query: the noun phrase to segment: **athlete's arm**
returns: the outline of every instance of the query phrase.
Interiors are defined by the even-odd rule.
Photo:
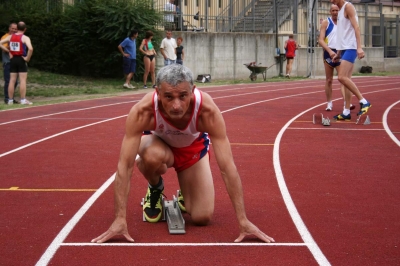
[[[240,235],[234,242],[241,242],[246,235],[254,235],[266,242],[274,242],[274,239],[266,235],[247,219],[245,209],[243,195],[243,191],[240,177],[234,162],[229,140],[226,133],[226,129],[224,120],[220,111],[208,94],[203,93],[203,105],[198,125],[199,131],[204,131],[209,133],[217,162],[228,193],[234,208],[240,227]]]
[[[125,53],[122,46],[120,45],[119,44],[118,49],[123,56],[124,57],[130,58],[129,57],[131,56],[129,54]]]
[[[144,51],[143,49],[145,42],[145,40],[143,40],[139,48],[139,51],[146,55],[147,55],[147,51]]]
[[[328,46],[325,42],[324,38],[326,33],[326,29],[328,25],[328,20],[324,20],[321,24],[320,30],[320,34],[318,40],[319,45],[326,51],[329,53],[330,57],[331,58],[335,56],[336,55]]]
[[[116,235],[123,235],[128,241],[132,242],[134,241],[130,235],[127,228],[126,215],[127,205],[130,186],[130,181],[141,139],[142,132],[147,129],[151,119],[150,112],[146,111],[147,106],[151,105],[151,97],[152,93],[148,93],[139,103],[133,106],[126,121],[126,126],[125,135],[122,142],[119,161],[114,183],[114,203],[115,217],[114,221],[108,230],[90,242],[101,243],[105,242]]]
[[[33,46],[32,46],[30,38],[24,35],[23,37],[22,35],[22,42],[27,46],[28,50],[27,56],[22,58],[27,62],[29,62],[31,57],[33,53]]]
[[[347,17],[350,21],[355,31],[355,35],[357,44],[357,54],[359,59],[363,58],[364,56],[364,52],[361,46],[361,37],[359,25],[356,18],[356,11],[354,6],[350,4],[348,4],[344,7],[346,8],[345,11],[347,15]]]

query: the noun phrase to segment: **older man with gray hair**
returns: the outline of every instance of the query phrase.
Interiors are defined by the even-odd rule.
[[[240,235],[234,242],[241,242],[246,235],[253,235],[266,242],[274,242],[274,239],[266,235],[246,218],[241,180],[234,162],[230,145],[226,132],[225,122],[219,109],[212,99],[210,95],[195,88],[193,74],[187,67],[177,64],[162,67],[157,75],[156,84],[156,90],[145,95],[143,99],[133,106],[127,118],[125,134],[122,143],[115,181],[114,197],[115,201],[115,219],[110,228],[91,242],[102,243],[117,235],[122,235],[130,242],[134,241],[128,231],[126,218],[127,204],[131,176],[135,163],[148,182],[148,187],[143,206],[144,217],[149,222],[158,222],[162,216],[162,193],[164,189],[164,182],[161,176],[166,173],[168,168],[174,167],[177,175],[182,194],[179,198],[179,207],[191,215],[192,221],[198,225],[207,225],[211,220],[214,210],[214,185],[210,166],[209,147],[211,138],[216,159],[239,223]]]

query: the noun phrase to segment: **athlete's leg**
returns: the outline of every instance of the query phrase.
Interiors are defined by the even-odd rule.
[[[334,68],[333,68],[326,63],[324,63],[326,79],[325,86],[325,90],[327,101],[328,103],[332,101],[332,86],[333,80]]]
[[[14,95],[15,86],[12,84],[16,84],[15,83],[17,79],[18,73],[10,73],[10,83],[9,81],[8,91],[9,99],[13,99]]]
[[[287,59],[286,71],[286,75],[290,75],[291,73],[293,60],[294,60],[292,57],[291,59]]]
[[[363,97],[357,87],[351,79],[354,66],[354,64],[348,61],[342,59],[340,67],[338,70],[338,78],[341,83],[356,96],[359,100],[363,99]],[[347,101],[346,99],[346,103],[347,105]]]
[[[140,171],[148,181],[150,185],[155,186],[158,184],[161,175],[165,174],[168,168],[172,166],[174,162],[174,158],[173,154],[168,145],[156,136],[154,135],[143,135],[141,141],[138,153],[139,157],[136,161],[137,166]]]
[[[155,85],[155,72],[156,58],[154,57],[152,61],[150,63],[150,71],[151,75],[152,85]]]
[[[149,74],[151,67],[151,63],[150,59],[146,56],[144,56],[144,62],[145,68],[143,78],[144,85],[148,84],[147,83],[148,74]]]
[[[198,162],[189,168],[178,173],[180,187],[184,198],[186,211],[191,215],[192,221],[198,225],[204,225],[208,224],[212,217],[214,210],[214,188],[211,170],[209,160],[209,155],[207,154]]]
[[[18,74],[19,76],[20,86],[19,84],[20,88],[20,95],[21,99],[25,99],[26,93],[26,88],[27,76],[27,72],[23,72]],[[10,83],[11,84],[12,84],[11,80]]]

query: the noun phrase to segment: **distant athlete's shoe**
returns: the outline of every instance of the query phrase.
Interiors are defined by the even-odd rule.
[[[186,212],[186,210],[183,196],[180,190],[179,189],[178,200],[177,198],[178,202],[178,205],[181,211]]]
[[[327,104],[326,111],[332,111],[333,107],[332,104]]]
[[[357,115],[362,115],[368,112],[369,108],[373,106],[368,102],[365,104],[360,103],[360,110]]]
[[[351,120],[351,116],[350,114],[346,116],[347,115],[342,114],[338,114],[338,115],[332,117],[336,120],[342,120],[349,121]]]
[[[20,103],[22,105],[32,105],[33,103],[25,99],[26,100],[21,100]]]
[[[290,75],[288,74],[286,74],[286,78],[289,78],[290,80]]]
[[[146,89],[148,88],[147,85],[144,85],[143,88]]]
[[[350,110],[354,110],[355,109],[355,105],[351,104],[350,106]]]
[[[123,85],[124,88],[128,88],[129,89],[130,88],[129,84],[126,83],[124,84]]]
[[[144,216],[146,220],[146,221],[154,223],[159,221],[161,219],[162,215],[162,192],[164,191],[155,188],[151,188],[149,186],[144,200],[143,208]]]
[[[11,100],[9,99],[7,103],[9,105],[13,105],[13,100]]]

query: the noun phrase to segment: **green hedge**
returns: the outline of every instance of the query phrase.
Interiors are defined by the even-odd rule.
[[[34,51],[30,66],[43,70],[57,73],[97,77],[122,77],[122,58],[117,48],[120,42],[127,37],[132,29],[139,29],[139,35],[136,43],[138,47],[145,35],[145,31],[150,30],[155,33],[153,40],[156,46],[160,43],[161,33],[156,30],[156,26],[162,21],[162,15],[152,8],[152,0],[75,0],[75,5],[62,5],[62,0],[2,0],[0,4],[0,15],[9,13],[9,16],[2,16],[1,24],[6,33],[10,22],[24,21],[27,26],[26,35],[31,38]],[[136,79],[141,80],[143,75],[143,56],[137,49],[137,68]]]

